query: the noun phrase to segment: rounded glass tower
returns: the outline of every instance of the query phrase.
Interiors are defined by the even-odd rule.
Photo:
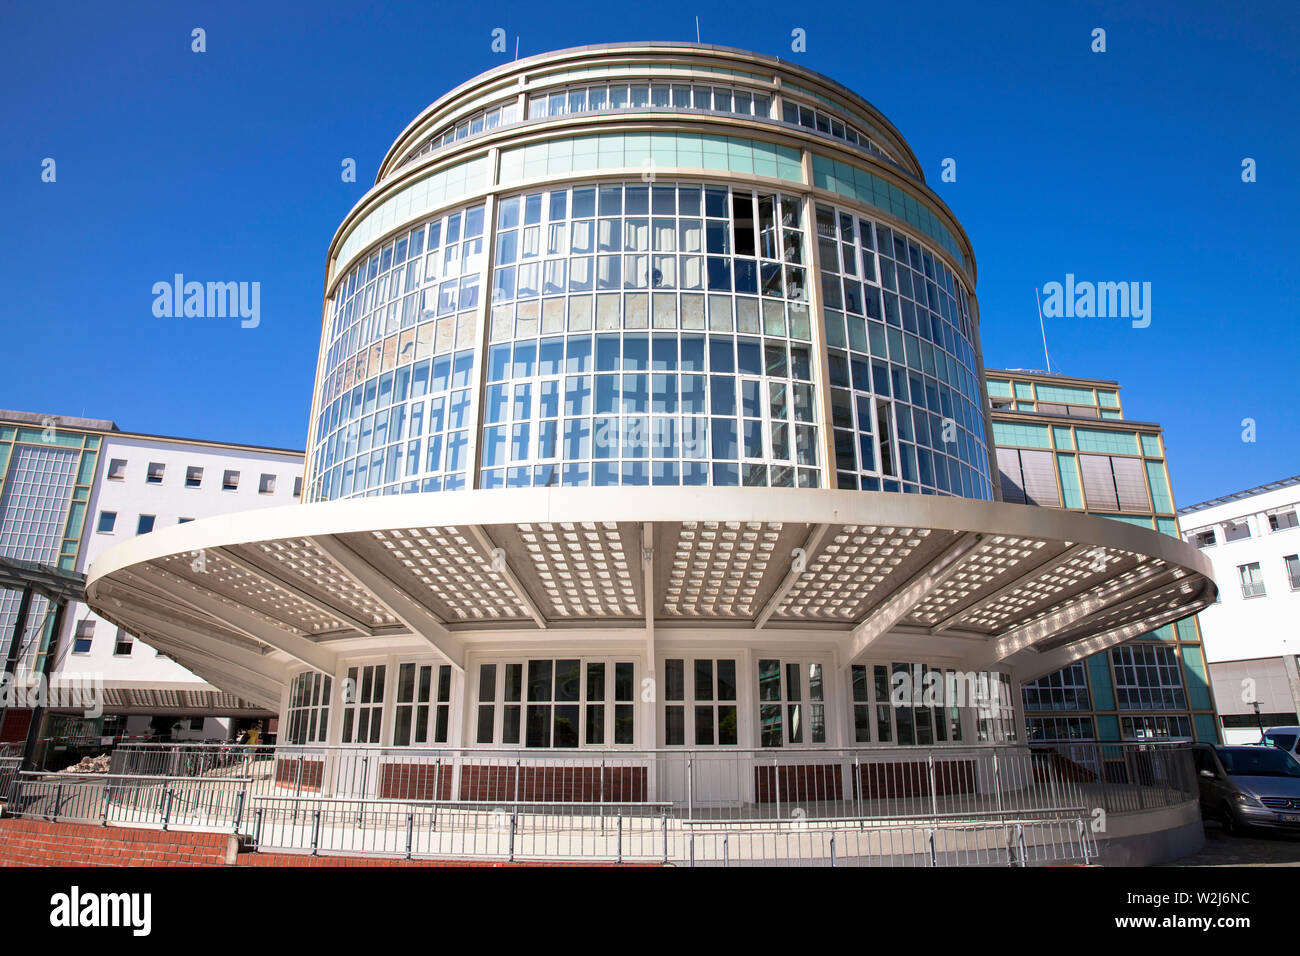
[[[389,149],[373,186],[346,217],[329,246],[321,340],[307,452],[305,504],[189,522],[118,545],[95,563],[86,586],[92,607],[209,679],[279,713],[296,772],[335,792],[389,797],[435,792],[497,801],[526,754],[544,782],[569,794],[576,769],[616,759],[637,800],[689,806],[700,792],[739,808],[779,803],[772,753],[818,804],[873,790],[857,748],[881,750],[872,766],[916,765],[892,748],[943,748],[964,785],[992,794],[965,749],[1004,746],[1023,738],[1015,686],[1196,611],[1215,596],[1205,557],[1175,538],[1105,518],[1001,501],[992,475],[973,255],[963,228],[930,189],[906,141],[872,105],[830,79],[771,57],[701,45],[656,43],[577,48],[520,60],[472,79],[422,111]],[[709,777],[679,774],[687,747],[711,751]],[[585,775],[584,799],[597,799],[603,778]]]
[[[391,146],[373,188],[348,216],[331,243],[319,367],[309,446],[308,500],[478,488],[629,486],[692,486],[856,489],[992,499],[972,254],[962,227],[931,190],[904,139],[871,105],[836,82],[773,58],[729,49],[679,44],[638,44],[567,50],[522,60],[479,76],[430,105]]]

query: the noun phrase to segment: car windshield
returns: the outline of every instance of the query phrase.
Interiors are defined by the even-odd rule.
[[[1218,748],[1217,754],[1229,776],[1267,776],[1300,777],[1300,765],[1288,754],[1280,750],[1267,747]]]
[[[1294,749],[1296,741],[1296,735],[1289,733],[1275,733],[1264,736],[1264,744],[1289,752]]]

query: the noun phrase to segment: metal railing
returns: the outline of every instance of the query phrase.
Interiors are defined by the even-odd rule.
[[[239,833],[244,824],[249,782],[247,778],[176,777],[144,775],[20,772],[15,778],[6,814],[55,822],[75,822],[187,829],[215,829]]]
[[[12,788],[17,778],[17,774],[21,769],[23,758],[21,754],[13,755],[7,752],[0,752],[0,799],[9,800]]]
[[[1186,747],[1091,743],[1035,746],[840,748],[768,750],[709,749],[569,751],[200,745],[127,745],[114,751],[111,771],[120,777],[238,783],[246,795],[241,829],[261,847],[303,851],[509,859],[575,859],[724,864],[793,861],[838,865],[1078,862],[1096,855],[1091,823],[1101,811],[1119,813],[1178,805],[1197,797],[1190,753]]]

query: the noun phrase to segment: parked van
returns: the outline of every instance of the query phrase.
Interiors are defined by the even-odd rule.
[[[1300,726],[1280,726],[1267,729],[1261,742],[1267,746],[1272,746],[1288,752],[1300,762]]]

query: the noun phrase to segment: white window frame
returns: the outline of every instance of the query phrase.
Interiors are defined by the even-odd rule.
[[[696,654],[688,653],[670,654],[661,659],[659,672],[662,676],[663,698],[658,717],[661,729],[660,739],[664,747],[688,749],[705,748],[731,749],[741,747],[742,682],[745,662],[738,654],[725,652]],[[667,676],[669,661],[679,661],[683,666],[681,699],[670,698]],[[720,698],[719,663],[730,662],[733,676],[733,697],[725,699]],[[676,707],[682,711],[682,739],[680,743],[671,743],[668,738],[668,712]],[[730,708],[736,721],[735,739],[729,743],[720,742],[721,711]],[[711,682],[708,691],[710,699],[700,699],[697,678],[697,664],[705,662],[711,666]],[[712,742],[700,742],[696,734],[700,728],[697,722],[699,709],[709,709],[711,713]]]
[[[632,655],[589,656],[555,653],[546,655],[484,659],[474,662],[473,716],[472,721],[474,746],[521,750],[540,753],[561,749],[554,746],[554,709],[557,705],[578,707],[578,749],[628,750],[635,747],[641,719],[637,712],[640,705],[637,694],[641,663]],[[579,690],[577,701],[555,701],[557,674],[555,664],[562,660],[579,662]],[[528,746],[528,709],[530,705],[550,708],[551,712],[551,743],[545,746]],[[551,665],[550,701],[529,701],[529,661],[549,661]],[[633,722],[631,739],[624,743],[615,743],[616,707],[629,706]],[[616,699],[616,667],[621,664],[632,665],[632,697],[623,701]],[[604,665],[604,696],[600,699],[588,698],[589,664]],[[480,707],[493,706],[493,731],[491,743],[477,743]],[[505,668],[511,665],[521,666],[519,700],[505,700]],[[504,742],[505,709],[508,705],[519,707],[519,741]],[[592,705],[604,707],[601,723],[602,742],[588,742],[588,709]],[[492,701],[480,700],[482,667],[495,665],[494,692]]]
[[[332,697],[333,682],[331,677],[312,670],[305,670],[296,675],[290,683],[286,713],[286,743],[293,745],[322,745],[327,743]]]
[[[392,747],[424,747],[448,744],[451,732],[453,680],[451,665],[434,661],[403,660],[396,663],[396,676],[393,689],[394,696],[392,725],[389,733]],[[410,700],[403,700],[403,671],[411,668],[412,680]],[[402,716],[406,711],[410,711],[410,720],[406,728],[407,740],[398,740]],[[429,677],[427,693],[421,681],[427,672]]]
[[[385,696],[388,689],[387,662],[352,663],[347,670],[341,696],[340,743],[355,745],[380,744],[383,739],[383,726],[385,714]],[[365,719],[367,740],[358,739],[363,715]],[[376,692],[375,676],[382,680],[382,688]]]
[[[1248,600],[1259,597],[1264,597],[1267,593],[1260,562],[1256,561],[1237,566],[1243,598]],[[1248,573],[1253,567],[1253,572],[1249,576],[1252,580],[1248,580]]]
[[[791,750],[825,748],[832,737],[830,711],[832,693],[830,677],[833,671],[827,660],[812,657],[789,657],[779,654],[754,653],[751,674],[755,690],[753,711],[755,718],[755,733],[758,745],[765,750]],[[779,706],[781,723],[781,742],[773,744],[763,744],[763,708]],[[763,699],[762,675],[763,662],[778,661],[778,699]],[[791,741],[792,710],[798,707],[801,735],[800,741]],[[822,740],[815,740],[816,722],[811,715],[815,706],[822,707],[821,727]],[[798,697],[792,697],[790,693],[790,667],[796,668],[799,678]],[[812,696],[812,670],[817,667],[821,692],[819,699]]]

